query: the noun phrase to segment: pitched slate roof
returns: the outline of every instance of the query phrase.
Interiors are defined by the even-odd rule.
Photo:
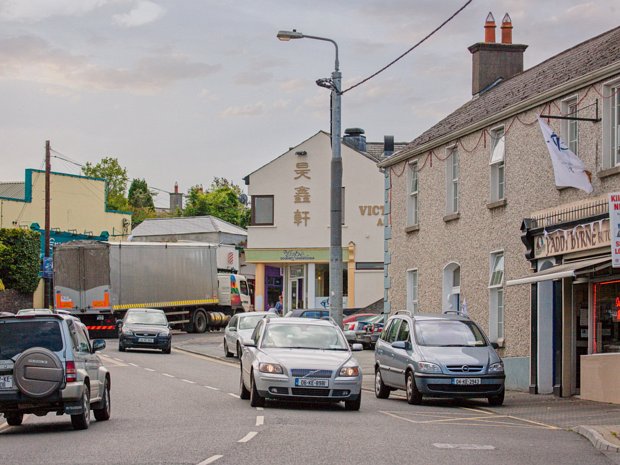
[[[0,197],[19,199],[25,199],[25,182],[0,182]]]
[[[384,142],[367,142],[366,150],[366,154],[377,163],[385,158],[384,153]],[[405,142],[394,142],[394,153],[395,153],[405,148],[408,144]]]
[[[147,236],[176,235],[219,232],[231,234],[247,236],[246,230],[213,216],[199,216],[196,217],[162,218],[146,219],[131,232],[134,237]]]
[[[577,78],[620,61],[620,26],[571,48],[503,82],[462,106],[408,144],[402,152],[402,156],[415,152],[418,148],[452,132],[464,129],[478,121],[491,117],[508,108]],[[394,163],[401,161],[403,157],[394,157]],[[391,161],[386,161],[383,165],[389,166]]]

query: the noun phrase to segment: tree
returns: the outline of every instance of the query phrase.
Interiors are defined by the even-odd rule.
[[[241,188],[224,178],[219,178],[215,177],[209,189],[205,192],[201,186],[194,186],[189,190],[184,212],[184,216],[196,216],[211,215],[244,228],[248,225],[250,217],[250,210],[239,200],[242,193]]]
[[[116,158],[108,157],[104,157],[101,161],[94,165],[88,161],[82,169],[83,174],[87,176],[106,179],[107,195],[107,207],[114,210],[125,211],[129,209],[129,204],[125,195],[128,181],[127,170],[121,166]]]
[[[132,214],[132,228],[134,228],[146,219],[156,217],[156,215],[153,198],[153,194],[149,191],[147,183],[144,179],[133,179],[128,192],[128,200]]]

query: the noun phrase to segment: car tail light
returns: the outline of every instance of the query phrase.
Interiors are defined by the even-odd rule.
[[[66,382],[73,382],[77,381],[77,371],[75,366],[75,362],[71,361],[66,361]]]
[[[354,330],[355,328],[356,323],[350,323],[348,329],[349,330]]]

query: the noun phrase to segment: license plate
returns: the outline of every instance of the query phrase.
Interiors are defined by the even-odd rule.
[[[138,342],[143,343],[152,343],[154,342],[154,338],[138,338]]]
[[[295,378],[295,386],[304,387],[322,387],[327,388],[329,385],[329,380],[325,379],[313,379],[299,378]]]
[[[0,389],[12,389],[13,387],[13,376],[11,375],[3,375],[1,376],[0,377]]]
[[[481,379],[479,378],[456,378],[451,381],[455,385],[477,385],[481,384]]]

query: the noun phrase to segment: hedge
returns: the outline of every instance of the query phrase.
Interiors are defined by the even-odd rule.
[[[33,293],[37,288],[39,281],[40,259],[40,238],[39,233],[30,230],[18,229],[0,229],[0,278],[7,289],[14,289],[25,294]]]

